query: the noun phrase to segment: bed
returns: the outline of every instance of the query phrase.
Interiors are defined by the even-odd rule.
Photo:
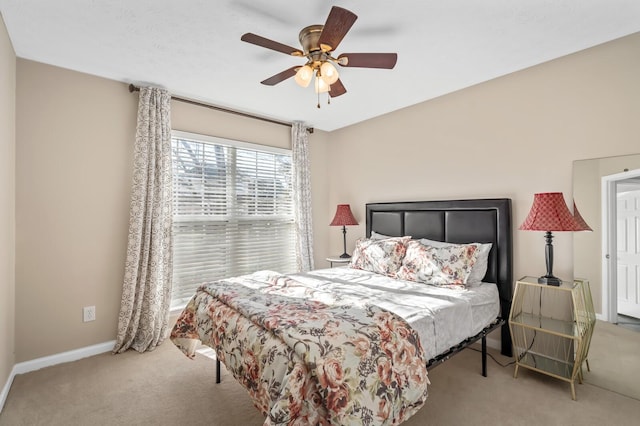
[[[366,243],[381,240],[396,247],[424,247],[416,241],[443,242],[470,247],[472,251],[490,244],[483,283],[472,287],[419,285],[407,279],[390,278],[379,271],[358,268],[359,254],[354,253],[353,266],[316,270],[308,273],[283,275],[271,270],[203,285],[184,310],[171,333],[171,339],[187,356],[194,357],[196,345],[202,342],[216,351],[216,381],[220,381],[220,361],[248,391],[255,405],[266,417],[265,424],[399,424],[413,415],[427,399],[427,371],[478,340],[482,340],[482,374],[486,376],[486,335],[501,327],[501,353],[511,356],[509,329],[505,322],[510,309],[512,273],[511,204],[510,199],[480,199],[414,202],[366,204]]]
[[[393,236],[410,235],[415,239],[425,238],[454,243],[482,242],[494,244],[489,254],[487,273],[483,281],[496,284],[499,295],[501,328],[501,353],[506,356],[512,356],[510,333],[507,322],[511,306],[513,279],[513,253],[511,211],[511,200],[504,198],[498,199],[477,199],[413,202],[381,203],[366,204],[366,234],[369,238],[373,232]],[[430,360],[431,365],[435,365],[457,351],[454,346],[451,351],[446,351],[439,356],[437,360]],[[469,342],[462,342],[464,347],[484,337],[486,332],[471,337]],[[483,375],[486,375],[486,357],[483,356]],[[483,347],[487,341],[483,338]]]

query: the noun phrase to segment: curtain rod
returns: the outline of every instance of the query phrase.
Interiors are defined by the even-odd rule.
[[[186,103],[197,106],[208,108],[227,113],[238,115],[245,117],[263,121],[271,123],[285,126],[292,127],[291,123],[286,122],[268,118],[250,114],[239,111],[229,109],[218,106],[197,101],[190,99],[172,96],[171,99],[181,102]],[[140,87],[130,84],[129,86],[129,90],[131,93],[140,91]],[[308,133],[314,133],[314,128],[307,128]]]

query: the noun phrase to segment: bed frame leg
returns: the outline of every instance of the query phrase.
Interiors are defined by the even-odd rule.
[[[220,363],[219,359],[216,358],[216,384],[220,383],[221,377],[221,372]]]
[[[482,336],[482,340],[481,344],[482,348],[482,375],[483,377],[487,377],[487,355],[486,338],[486,334]]]

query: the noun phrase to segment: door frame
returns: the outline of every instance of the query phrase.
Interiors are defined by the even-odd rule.
[[[617,182],[636,177],[640,177],[640,168],[611,175],[601,177],[601,192],[602,242],[601,246],[602,252],[602,316],[604,320],[613,323],[618,323],[617,306],[617,286],[610,283],[617,283]]]

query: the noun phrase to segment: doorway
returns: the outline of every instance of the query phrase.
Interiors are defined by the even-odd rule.
[[[602,263],[602,279],[603,315],[607,321],[614,323],[636,322],[635,318],[640,318],[640,169],[602,177],[602,184]]]

